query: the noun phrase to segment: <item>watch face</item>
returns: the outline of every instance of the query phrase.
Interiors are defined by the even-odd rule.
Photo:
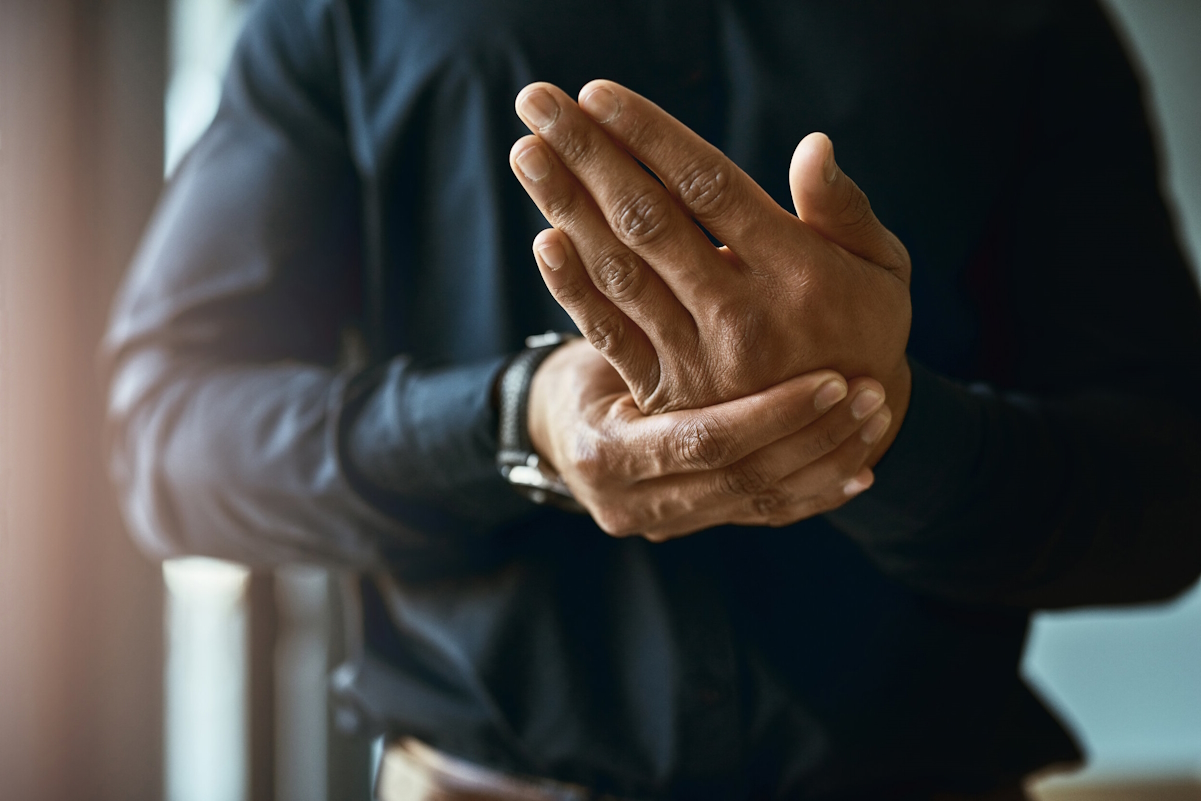
[[[518,493],[539,505],[548,505],[576,513],[587,513],[584,507],[575,500],[570,490],[559,477],[549,473],[540,465],[537,455],[531,453],[528,464],[502,465],[500,471]]]
[[[532,466],[526,465],[514,465],[509,467],[506,476],[509,482],[517,486],[543,489],[547,482],[547,478],[537,466]]]
[[[537,335],[531,335],[525,339],[526,348],[533,349],[561,344],[577,337],[577,334],[548,331],[546,333]]]

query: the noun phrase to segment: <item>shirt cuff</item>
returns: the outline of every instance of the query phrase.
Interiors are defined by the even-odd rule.
[[[909,408],[894,443],[874,469],[875,482],[868,491],[826,516],[834,525],[856,540],[879,543],[912,537],[955,507],[970,490],[981,457],[985,428],[984,399],[970,389],[938,376],[911,359],[912,387]]]
[[[417,527],[442,529],[465,523],[476,531],[493,528],[529,511],[533,505],[518,494],[500,475],[496,465],[498,420],[491,400],[493,383],[508,357],[498,357],[477,363],[433,370],[415,370],[407,358],[399,357],[382,369],[377,385],[369,391],[347,429],[344,448],[352,470],[366,486],[363,494],[381,509]]]

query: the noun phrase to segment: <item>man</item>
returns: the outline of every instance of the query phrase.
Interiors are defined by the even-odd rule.
[[[368,728],[392,737],[379,788],[383,798],[560,798],[602,793],[631,798],[1019,798],[1024,775],[1079,756],[1070,738],[1016,676],[1030,608],[1170,598],[1199,575],[1201,322],[1196,289],[1171,235],[1136,82],[1104,17],[1091,2],[925,5],[772,2],[444,3],[264,2],[240,43],[217,119],[174,178],[118,303],[105,347],[112,373],[113,469],[133,532],[155,554],[198,553],[262,564],[315,559],[356,569],[361,649],[335,688]],[[589,339],[521,350],[525,335],[570,330],[572,318]],[[370,368],[353,359],[358,330],[367,333]],[[589,514],[565,511],[567,489]],[[585,86],[578,103],[555,87]]]

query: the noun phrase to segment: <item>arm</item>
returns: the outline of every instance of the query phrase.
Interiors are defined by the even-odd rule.
[[[1050,47],[1033,123],[1032,154],[993,228],[1002,232],[990,291],[1011,301],[997,339],[1008,353],[1008,367],[989,384],[963,385],[915,368],[910,414],[893,448],[877,468],[878,481],[871,492],[831,517],[890,573],[928,591],[969,599],[1042,607],[1158,600],[1182,592],[1201,574],[1201,309],[1196,286],[1176,243],[1156,182],[1158,171],[1137,83],[1114,35],[1095,6],[1076,14]],[[909,472],[915,463],[926,466],[921,483]]]
[[[755,481],[739,482],[738,503],[724,514],[703,517],[704,526],[728,523],[781,526],[833,509],[871,485],[871,466],[887,448],[906,412],[910,378],[904,348],[909,326],[909,258],[904,246],[876,220],[858,187],[835,166],[830,141],[820,134],[803,141],[794,160],[799,217],[786,213],[724,155],[647,100],[614,84],[596,81],[581,92],[587,113],[555,86],[535,83],[518,94],[517,111],[538,135],[519,139],[509,154],[513,172],[556,228],[539,234],[533,245],[544,281],[587,338],[621,375],[640,411],[658,414],[727,402],[827,366],[858,377],[884,376],[873,392],[856,393],[848,407],[862,427],[854,469],[833,480],[818,481],[798,464],[792,474],[759,471]],[[729,245],[716,249],[694,224],[693,217]],[[629,155],[633,153],[661,178],[660,186]],[[817,196],[804,189],[811,178]]]
[[[346,144],[333,33],[323,3],[260,3],[240,43],[216,120],[184,164],[166,192],[116,305],[102,353],[111,377],[109,422],[111,466],[132,531],[157,555],[191,553],[261,563],[314,559],[364,568],[386,560],[413,574],[445,571],[488,550],[487,533],[531,508],[505,486],[495,472],[495,420],[488,398],[501,359],[431,371],[415,369],[403,355],[365,374],[338,367],[342,329],[360,316],[360,184]]]
[[[872,474],[863,464],[891,421],[879,383],[867,377],[848,381],[828,370],[811,372],[754,394],[701,409],[642,415],[622,376],[588,343],[578,339],[553,353],[535,375],[531,388],[529,418],[531,439],[538,453],[558,468],[574,495],[605,532],[615,536],[642,535],[655,543],[721,524],[782,525],[834,508],[870,486]]]
[[[1041,606],[1155,600],[1180,592],[1201,573],[1201,427],[1196,399],[1201,383],[1201,310],[1156,189],[1154,161],[1134,79],[1100,13],[1090,5],[1049,49],[1054,57],[1044,84],[1035,154],[1015,194],[1003,281],[1018,305],[1007,313],[1019,354],[1012,393],[986,386],[968,388],[917,367],[887,387],[896,433],[882,441],[874,490],[829,516],[887,572],[921,591],[969,601]],[[577,180],[548,191],[552,178],[526,177],[526,188],[572,243],[599,242],[580,257],[593,293],[578,292],[556,270],[543,276],[583,329],[600,331],[618,368],[647,360],[686,365],[691,353],[657,332],[680,329],[662,307],[696,320],[700,338],[721,346],[723,331],[702,325],[719,307],[689,293],[700,262],[656,211],[676,202],[730,246],[733,266],[751,264],[750,274],[770,274],[782,260],[819,298],[832,283],[835,310],[875,308],[870,320],[907,305],[880,303],[881,274],[870,272],[897,251],[862,196],[836,167],[824,173],[824,137],[809,137],[799,146],[790,177],[799,216],[788,218],[731,163],[647,101],[609,82],[593,82],[579,93],[586,120],[553,87],[529,87],[521,100],[540,90],[553,94],[564,113],[526,120],[554,157],[546,177],[563,165]],[[795,327],[778,326],[764,339],[766,352],[793,349],[848,374],[890,375],[889,357],[908,325],[896,325],[868,340],[855,340],[854,316],[807,305],[806,294],[756,293],[733,289],[746,302],[788,307]],[[666,187],[634,196],[606,178],[632,163],[622,147],[656,172]],[[712,391],[708,372],[695,382],[679,381],[680,397]],[[837,281],[848,274],[871,276],[845,297]],[[595,102],[599,89],[616,96],[618,113]],[[813,240],[812,232],[860,259],[857,263]],[[622,148],[608,148],[586,128],[594,124]]]
[[[118,301],[103,350],[111,378],[109,419],[111,467],[134,535],[155,555],[200,554],[262,564],[314,559],[365,569],[384,565],[405,578],[460,572],[503,556],[504,527],[536,509],[507,486],[497,473],[492,387],[504,359],[419,371],[402,355],[363,373],[339,365],[339,336],[360,314],[360,182],[346,144],[331,20],[307,5],[262,3],[240,44],[218,117],[170,185]],[[765,479],[801,471],[812,504],[831,492],[844,499],[844,484],[861,469],[866,443],[857,435],[864,417],[851,414],[844,380],[826,371],[726,407],[646,420],[587,351],[566,349],[537,377],[536,420],[537,438],[605,526],[613,532],[668,536],[730,519],[763,518],[774,510],[752,508],[749,491]],[[754,454],[749,445],[767,446],[785,436],[810,447]],[[835,400],[814,405],[829,380],[841,394]],[[597,446],[586,455],[563,444],[586,440]],[[798,431],[833,410],[826,425]],[[722,433],[736,428],[742,435],[736,444]]]

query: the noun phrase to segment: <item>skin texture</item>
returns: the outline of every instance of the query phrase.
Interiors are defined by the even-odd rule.
[[[754,394],[701,409],[642,414],[622,377],[587,341],[577,340],[556,350],[537,371],[530,391],[530,436],[538,453],[556,466],[566,483],[604,531],[617,537],[638,534],[656,542],[725,523],[780,526],[833,509],[871,485],[874,476],[864,465],[875,443],[889,427],[892,412],[883,404],[883,388],[870,377],[846,381],[832,370],[815,371]]]
[[[798,145],[789,171],[796,215],[784,210],[723,154],[645,98],[608,81],[594,81],[581,90],[579,104],[551,84],[530,84],[517,97],[517,111],[535,135],[520,139],[510,153],[514,173],[554,227],[534,239],[535,260],[550,291],[616,373],[603,375],[598,366],[561,364],[563,359],[583,359],[583,347],[565,348],[541,368],[532,388],[530,427],[536,449],[553,463],[605,531],[665,537],[723,523],[782,525],[833,509],[871,483],[870,469],[893,441],[909,404],[910,374],[905,354],[910,322],[910,258],[898,239],[877,220],[864,193],[837,167],[829,138],[813,133]],[[601,421],[631,415],[708,414],[737,398],[761,403],[791,380],[810,380],[824,369],[853,378],[844,422],[862,423],[868,442],[837,423],[838,409],[769,443],[751,436],[752,420],[723,422],[723,434],[758,451],[814,453],[810,443],[826,438],[831,455],[817,459],[796,455],[778,459],[791,470],[753,469],[754,481],[632,484],[617,465],[628,465],[640,448],[619,426],[606,432],[607,458],[592,459],[591,445]],[[697,223],[726,245],[714,247]],[[708,459],[705,471],[730,467]],[[858,396],[863,417],[849,413]]]
[[[909,257],[904,247],[876,218],[865,195],[837,166],[829,138],[813,133],[799,144],[789,172],[797,214],[784,210],[728,158],[653,103],[610,81],[592,81],[580,92],[580,105],[552,84],[531,84],[517,96],[517,112],[536,135],[518,140],[510,155],[515,174],[554,227],[534,242],[547,286],[588,338],[626,380],[640,409],[649,413],[702,406],[742,396],[815,369],[829,368],[848,376],[872,375],[882,380],[894,411],[894,427],[876,457],[888,446],[907,409],[910,378],[905,353],[910,324]],[[700,223],[726,246],[715,248],[695,223]],[[638,162],[653,170],[663,185],[645,172]]]

